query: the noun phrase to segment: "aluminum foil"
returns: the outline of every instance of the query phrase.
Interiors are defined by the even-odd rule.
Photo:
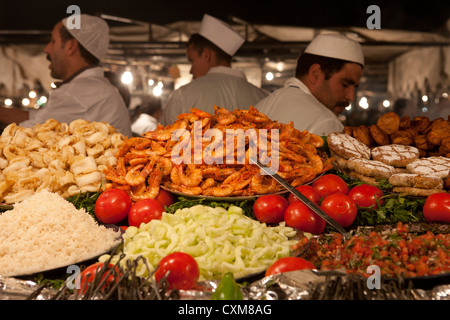
[[[13,277],[6,277],[0,275],[0,300],[25,300],[32,296],[34,300],[49,300],[56,294],[56,290],[48,288],[42,288],[42,291],[40,285],[32,281],[25,280],[21,280]]]
[[[336,271],[324,272],[312,270],[299,270],[275,275],[263,278],[250,284],[242,284],[241,290],[245,300],[340,300],[351,299],[356,300],[360,299],[369,300],[450,300],[450,284],[438,285],[429,290],[418,289],[405,284],[383,284],[380,289],[369,289],[365,287],[355,288],[362,282],[352,280],[344,272]],[[19,279],[12,277],[5,277],[0,275],[0,300],[52,300],[59,291],[55,289],[43,287],[32,281]],[[217,287],[219,281],[207,281],[200,283],[194,290],[180,290],[177,296],[172,299],[191,300],[210,300],[213,292]],[[333,296],[325,293],[332,288],[337,289]],[[352,288],[349,292],[349,283]]]
[[[299,270],[266,277],[243,288],[245,298],[252,300],[450,300],[450,284],[445,284],[436,286],[430,290],[424,290],[419,288],[415,288],[410,282],[396,281],[389,281],[381,283],[379,288],[369,289],[366,284],[366,280],[359,277],[347,275],[345,272],[333,271]]]

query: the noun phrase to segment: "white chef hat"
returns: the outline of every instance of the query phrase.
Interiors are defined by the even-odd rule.
[[[95,16],[84,14],[80,14],[80,22],[78,26],[74,23],[70,23],[74,25],[68,25],[68,16],[61,21],[68,31],[83,47],[93,55],[100,60],[105,56],[109,45],[109,28],[107,22],[100,18]],[[71,18],[76,19],[72,15]]]
[[[205,14],[200,27],[199,34],[207,39],[217,46],[229,55],[233,56],[245,41],[239,34],[228,25],[222,21],[218,19],[207,14]]]
[[[344,60],[352,62],[358,63],[364,66],[364,57],[361,46],[359,43],[343,35],[339,34],[320,34],[314,38],[304,51],[306,53],[322,56]]]

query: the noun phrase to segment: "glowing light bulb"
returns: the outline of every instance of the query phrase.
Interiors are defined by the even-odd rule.
[[[133,76],[131,72],[129,71],[125,71],[122,75],[121,79],[122,83],[127,85],[131,84],[133,80]]]
[[[368,109],[369,107],[368,101],[366,97],[362,97],[359,102],[359,106],[364,109]]]
[[[390,105],[390,101],[388,100],[384,100],[383,102],[383,106],[386,108],[388,108]]]
[[[153,95],[159,97],[157,96],[161,96],[162,92],[162,88],[163,87],[157,86],[153,89]]]
[[[265,78],[266,76],[266,80],[271,81],[274,79],[274,76],[272,72],[267,72]]]
[[[30,104],[30,100],[28,98],[24,98],[22,101],[22,105],[24,106],[28,106]]]
[[[11,106],[13,102],[11,99],[7,98],[6,100],[5,98],[4,104],[7,106]]]
[[[33,99],[36,98],[37,94],[36,91],[33,90],[29,92],[29,98]]]

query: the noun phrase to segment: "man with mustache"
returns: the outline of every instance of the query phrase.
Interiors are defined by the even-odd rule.
[[[0,108],[0,121],[6,124],[14,122],[25,127],[32,127],[36,124],[42,123],[51,118],[61,122],[69,123],[80,118],[89,121],[104,121],[110,124],[124,135],[131,137],[131,123],[127,108],[117,88],[112,85],[104,75],[104,71],[100,64],[101,59],[106,55],[109,43],[109,27],[103,19],[81,13],[79,27],[70,25],[67,17],[55,24],[51,34],[51,39],[44,50],[50,63],[49,67],[53,78],[63,81],[56,83],[57,88],[50,93],[47,105],[36,110],[22,110],[15,108]]]
[[[311,133],[324,136],[332,132],[341,132],[344,126],[337,117],[355,98],[355,90],[359,84],[364,69],[364,57],[360,44],[344,36],[337,34],[325,34],[316,36],[298,59],[294,77],[287,80],[283,88],[278,89],[255,105],[258,110],[266,114],[272,119],[284,123],[289,123],[293,121],[295,128],[301,131],[306,130]]]

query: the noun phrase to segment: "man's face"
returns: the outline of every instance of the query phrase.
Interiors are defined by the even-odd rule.
[[[51,40],[47,45],[44,50],[47,56],[47,60],[51,62],[49,66],[51,72],[51,76],[56,79],[64,80],[65,76],[65,67],[64,50],[65,46],[62,42],[60,34],[60,29],[62,26],[62,22],[58,22],[53,29],[51,35]]]
[[[355,91],[359,84],[363,71],[362,67],[355,63],[346,63],[341,70],[333,74],[329,79],[325,79],[325,76],[323,72],[318,82],[311,91],[316,98],[337,115],[343,112],[343,111],[355,98]]]
[[[203,76],[207,74],[210,68],[206,57],[205,50],[199,55],[198,51],[194,49],[193,43],[187,46],[187,55],[188,59],[191,63],[191,67],[190,72],[193,76],[193,79]]]

